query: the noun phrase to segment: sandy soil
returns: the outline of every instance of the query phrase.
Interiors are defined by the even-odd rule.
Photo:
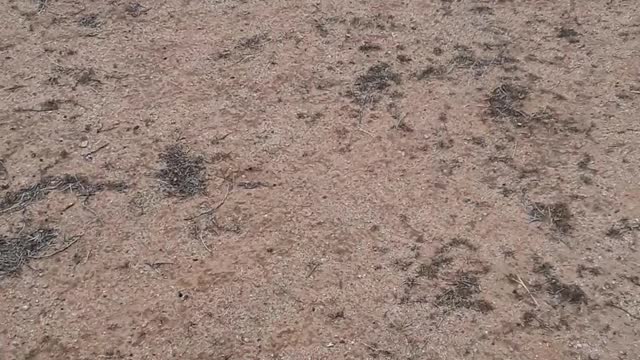
[[[640,6],[630,0],[556,1],[344,1],[174,0],[134,3],[120,1],[2,0],[0,15],[0,265],[0,359],[637,359],[640,352],[640,165]]]

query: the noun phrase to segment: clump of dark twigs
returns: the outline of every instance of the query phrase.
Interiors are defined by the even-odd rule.
[[[37,258],[39,254],[49,247],[58,234],[55,230],[49,229],[39,229],[31,233],[19,235],[14,237],[8,237],[0,234],[0,277],[17,273],[30,259]]]
[[[199,194],[204,193],[206,186],[206,182],[204,160],[202,156],[197,156],[191,155],[180,145],[173,145],[166,148],[165,152],[158,155],[164,164],[163,168],[156,173],[156,176],[161,183],[163,189],[169,196],[190,197]]]
[[[51,176],[43,177],[38,183],[23,188],[17,191],[6,193],[0,201],[0,214],[8,212],[17,211],[21,210],[33,203],[43,199],[49,194],[54,191],[70,192],[82,196],[88,197],[105,190],[124,191],[128,186],[122,182],[101,182],[93,183],[84,176],[66,174],[61,176]]]

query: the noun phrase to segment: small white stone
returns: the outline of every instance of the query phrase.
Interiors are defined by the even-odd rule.
[[[81,148],[86,148],[88,146],[89,142],[86,140],[85,140],[81,142],[80,145]]]

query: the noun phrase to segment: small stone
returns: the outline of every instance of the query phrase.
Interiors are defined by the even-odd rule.
[[[88,146],[89,142],[86,140],[85,140],[81,142],[80,145],[81,148],[86,148]]]

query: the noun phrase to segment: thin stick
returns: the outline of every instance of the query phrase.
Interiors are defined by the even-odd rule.
[[[93,155],[103,149],[109,146],[109,144],[107,143],[92,151],[84,155],[85,158],[88,159]]]
[[[31,259],[40,259],[52,257],[64,251],[65,251],[77,242],[82,236],[83,235],[78,235],[73,237],[76,238],[64,247],[50,254],[48,254],[40,256],[30,256]]]
[[[605,304],[607,305],[614,308],[618,309],[624,312],[630,316],[631,317],[637,320],[640,320],[640,316],[635,315],[630,312],[622,307],[616,304],[611,301],[610,301]]]
[[[539,304],[526,285],[522,279],[519,275],[516,275],[518,282],[526,291],[531,298],[534,303],[535,303],[536,307],[539,307]]]
[[[190,221],[191,221],[203,216],[212,214],[214,212],[221,208],[226,201],[228,197],[233,186],[233,183],[231,183],[228,188],[223,199],[222,199],[220,203],[213,208],[194,216],[187,218],[183,220]]]
[[[207,245],[204,240],[203,236],[200,233],[198,236],[202,244],[206,250],[210,253],[212,253],[212,251]]]
[[[315,262],[313,266],[308,273],[306,277],[308,278],[312,276],[318,268],[320,265],[320,263],[319,262]]]

